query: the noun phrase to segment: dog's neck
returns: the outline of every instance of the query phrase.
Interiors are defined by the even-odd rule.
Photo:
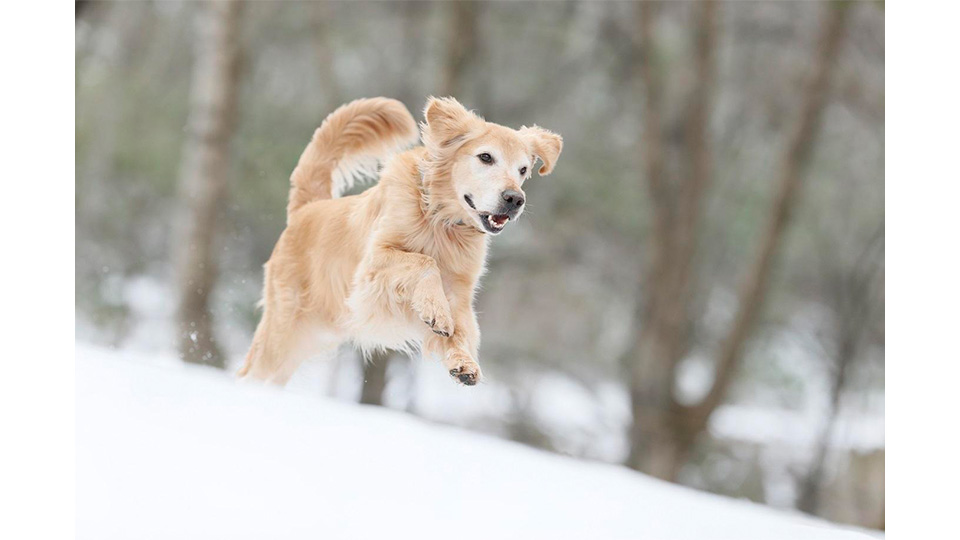
[[[427,221],[436,226],[470,236],[486,236],[486,232],[472,223],[468,223],[461,219],[441,215],[442,205],[431,200],[430,193],[430,185],[435,178],[430,177],[422,160],[418,165],[418,188],[420,196],[420,208]]]

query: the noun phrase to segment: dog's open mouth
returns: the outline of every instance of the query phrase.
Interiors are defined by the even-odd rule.
[[[488,212],[484,212],[477,210],[471,196],[469,194],[464,196],[464,199],[469,206],[476,211],[485,230],[491,233],[496,234],[502,231],[510,219],[510,216],[506,214],[492,214]]]
[[[510,218],[507,214],[491,214],[483,212],[478,212],[479,216],[484,227],[487,231],[495,234],[501,232],[506,225]]]

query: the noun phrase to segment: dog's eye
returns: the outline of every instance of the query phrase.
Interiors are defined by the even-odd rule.
[[[482,153],[477,156],[479,160],[486,164],[492,164],[493,160],[492,156],[488,153]]]
[[[526,168],[525,166],[520,168],[519,172],[521,176],[525,176],[527,172],[527,166]]]

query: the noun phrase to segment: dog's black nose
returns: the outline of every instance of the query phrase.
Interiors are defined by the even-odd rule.
[[[523,206],[524,202],[523,194],[521,192],[514,190],[505,190],[502,194],[502,198],[506,205],[511,210],[516,210]]]

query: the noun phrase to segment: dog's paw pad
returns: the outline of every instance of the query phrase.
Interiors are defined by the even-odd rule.
[[[449,372],[452,377],[461,383],[467,386],[472,386],[477,384],[482,376],[479,368],[476,364],[471,362],[470,364],[463,364],[450,370]]]

